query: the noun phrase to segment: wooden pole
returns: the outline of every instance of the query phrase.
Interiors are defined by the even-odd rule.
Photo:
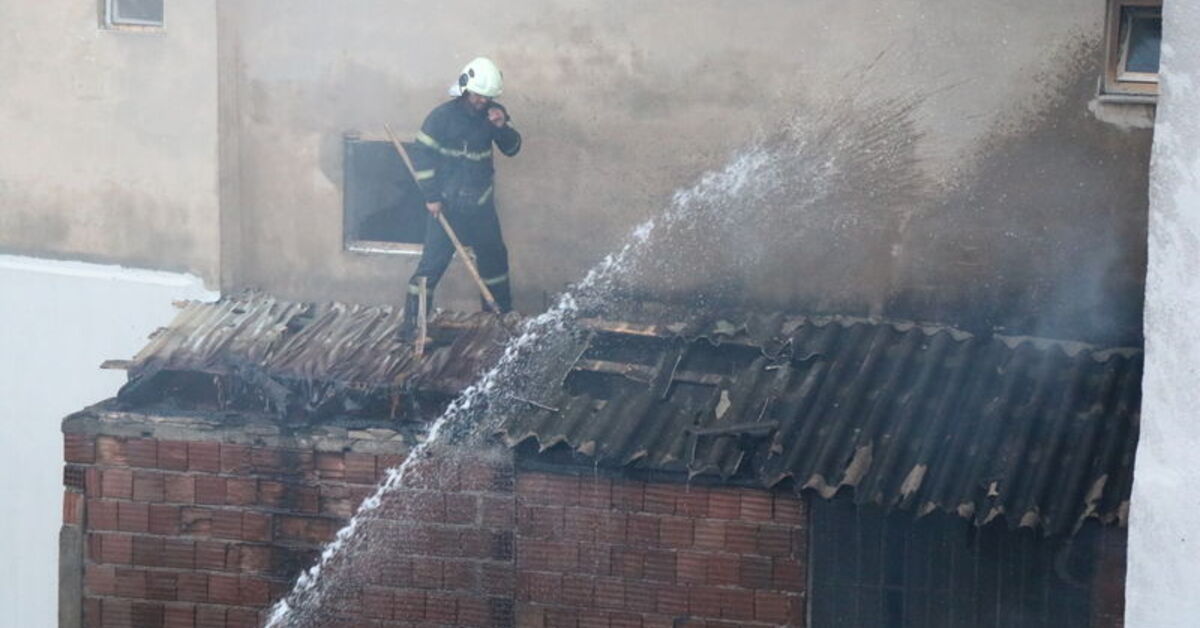
[[[414,349],[415,355],[419,360],[423,355],[427,339],[427,277],[422,276],[418,278],[418,293],[419,297],[417,325],[418,325],[418,333]]]
[[[484,282],[471,258],[467,254],[465,249],[443,213],[439,212],[435,216],[452,242],[458,255],[463,261],[492,312],[500,313],[500,310],[490,290]],[[391,130],[389,125],[385,123],[384,127],[391,141],[403,160],[413,178],[414,182],[416,181],[415,169],[404,147]]]

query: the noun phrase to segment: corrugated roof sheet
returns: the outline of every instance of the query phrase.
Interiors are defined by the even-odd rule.
[[[850,320],[788,319],[777,316],[750,318],[742,322],[645,326],[595,323],[604,333],[658,339],[657,356],[615,367],[599,351],[586,353],[577,368],[604,370],[621,381],[598,395],[599,386],[567,386],[558,399],[544,402],[558,411],[537,410],[505,420],[500,433],[511,447],[532,439],[544,450],[563,444],[604,464],[752,478],[767,487],[787,481],[798,490],[813,489],[828,498],[843,486],[854,487],[856,500],[925,512],[939,508],[983,523],[1002,516],[1013,525],[1044,528],[1049,533],[1069,532],[1086,517],[1123,521],[1129,496],[1137,431],[1142,359],[1140,350],[1102,350],[1075,343],[971,335],[951,328]]]

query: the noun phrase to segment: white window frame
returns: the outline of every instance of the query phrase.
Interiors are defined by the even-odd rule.
[[[164,16],[162,21],[155,21],[132,18],[123,18],[118,15],[119,5],[119,0],[104,0],[104,21],[106,26],[115,28],[126,27],[131,27],[155,29],[160,29],[164,27],[165,23],[165,0],[163,0],[164,7]]]

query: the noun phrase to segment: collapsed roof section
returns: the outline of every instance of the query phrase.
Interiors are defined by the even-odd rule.
[[[857,319],[746,315],[683,319],[662,311],[629,321],[578,320],[586,346],[549,397],[501,419],[498,435],[504,442],[552,456],[565,451],[609,467],[672,472],[813,490],[828,498],[843,487],[854,487],[855,500],[924,513],[941,508],[982,524],[1001,517],[1014,526],[1037,527],[1048,533],[1070,533],[1089,517],[1125,523],[1137,432],[1142,358],[1140,350],[1104,350],[1074,343],[974,335],[945,327]],[[314,421],[347,414],[419,419],[409,410],[397,411],[398,399],[422,397],[448,400],[497,360],[517,320],[485,315],[440,314],[431,321],[433,344],[421,360],[394,336],[400,319],[399,307],[288,303],[259,295],[245,295],[211,304],[191,303],[128,364],[130,379],[118,399],[131,406],[147,406],[202,382],[221,408],[254,403],[288,420]]]

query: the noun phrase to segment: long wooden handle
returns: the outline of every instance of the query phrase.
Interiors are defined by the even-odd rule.
[[[499,314],[500,310],[490,290],[481,277],[476,267],[458,238],[455,232],[441,211],[436,214],[440,224],[451,241],[459,256],[463,261],[488,305],[493,311]],[[391,141],[401,157],[413,178],[414,182],[416,181],[415,169],[406,150],[386,123],[384,127]]]

